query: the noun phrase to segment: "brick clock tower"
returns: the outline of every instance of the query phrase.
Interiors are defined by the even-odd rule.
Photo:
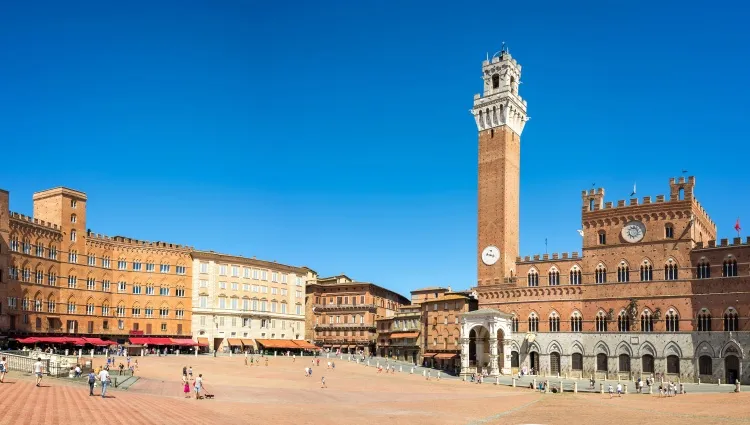
[[[475,94],[472,112],[478,128],[479,153],[478,158],[478,286],[499,284],[515,275],[515,264],[519,251],[519,202],[520,180],[520,137],[527,119],[526,102],[518,94],[521,72],[521,66],[512,58],[506,48],[482,63],[483,94]]]

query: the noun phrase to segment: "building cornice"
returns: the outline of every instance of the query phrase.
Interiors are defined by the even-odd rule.
[[[193,259],[220,262],[224,262],[255,267],[260,267],[272,269],[280,271],[285,271],[301,275],[305,275],[309,272],[316,274],[314,270],[304,266],[292,266],[278,263],[274,261],[259,260],[255,258],[251,258],[240,256],[219,253],[212,251],[206,251],[194,250],[190,253]]]

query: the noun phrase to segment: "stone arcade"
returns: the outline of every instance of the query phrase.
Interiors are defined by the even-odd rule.
[[[461,375],[469,375],[476,372],[486,372],[491,376],[496,376],[501,373],[508,375],[511,371],[511,315],[492,309],[480,309],[475,311],[464,313],[461,318]]]

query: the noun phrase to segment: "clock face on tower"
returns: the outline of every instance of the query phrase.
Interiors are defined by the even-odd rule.
[[[482,252],[481,258],[484,264],[490,266],[495,264],[499,260],[500,254],[499,250],[497,247],[490,245],[485,248]]]
[[[624,240],[628,242],[633,243],[641,241],[645,235],[646,230],[645,226],[642,222],[638,221],[631,221],[626,224],[622,229],[621,234]]]

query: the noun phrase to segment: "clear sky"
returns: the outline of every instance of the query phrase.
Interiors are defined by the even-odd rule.
[[[374,282],[408,295],[410,289],[434,284],[468,289],[476,280],[476,216],[477,130],[469,110],[481,87],[481,62],[506,43],[523,68],[521,94],[528,102],[529,121],[522,136],[521,255],[543,254],[547,237],[549,252],[580,250],[580,193],[594,184],[606,188],[608,201],[627,198],[635,181],[640,196],[668,193],[668,180],[686,170],[697,179],[696,195],[718,225],[720,237],[732,237],[737,216],[750,230],[750,145],[747,134],[750,63],[747,7],[741,3],[627,2],[608,7],[604,2],[340,2],[161,1],[149,2],[1,2],[0,11],[0,188],[11,191],[11,209],[30,215],[32,192],[62,185],[88,193],[88,227],[99,233],[188,244],[199,248],[309,266],[322,275],[344,273],[358,280]]]

